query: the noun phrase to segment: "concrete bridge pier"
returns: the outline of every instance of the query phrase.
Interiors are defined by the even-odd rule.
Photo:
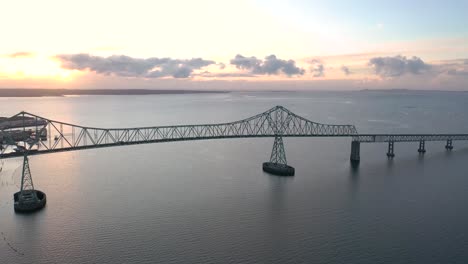
[[[452,140],[451,139],[447,139],[447,144],[445,145],[445,149],[448,150],[452,150],[453,149]]]
[[[358,141],[354,141],[354,139],[351,143],[351,149],[350,160],[353,165],[355,165],[359,164],[360,160],[360,142]]]
[[[263,162],[263,171],[272,174],[280,176],[294,176],[296,170],[291,166],[287,165],[286,155],[285,153],[283,141],[281,136],[275,136],[275,139],[271,155],[269,162]]]
[[[447,151],[448,150],[452,150],[453,149],[452,140],[453,139],[448,139],[445,147]]]
[[[426,152],[425,147],[425,142],[424,140],[420,140],[419,142],[419,146],[418,151],[420,154],[424,154]]]
[[[391,158],[395,157],[394,150],[394,143],[393,141],[389,141],[388,144],[388,148],[387,157],[390,158]]]

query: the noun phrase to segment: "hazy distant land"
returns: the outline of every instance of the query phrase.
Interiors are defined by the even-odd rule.
[[[140,89],[0,89],[0,97],[32,97],[55,96],[78,95],[143,95],[166,94],[176,94],[209,93],[225,93],[228,91],[211,91],[189,90],[162,90]]]
[[[140,89],[45,89],[23,88],[0,88],[0,97],[35,97],[56,96],[58,97],[72,95],[147,95],[170,94],[190,94],[213,93],[228,93],[232,91],[226,90],[217,91],[215,90],[174,90]],[[392,92],[407,93],[430,92],[468,92],[468,91],[452,91],[430,90],[397,89],[361,89],[363,90],[346,91],[340,91],[342,92]],[[265,92],[307,92],[302,90],[293,90],[289,91],[283,90],[262,90]],[[327,90],[310,90],[310,92],[323,92]],[[252,92],[259,92],[259,90],[252,90]],[[336,92],[340,92],[339,90],[330,90]]]

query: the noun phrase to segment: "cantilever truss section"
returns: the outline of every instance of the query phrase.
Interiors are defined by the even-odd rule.
[[[341,136],[357,136],[357,131],[353,125],[335,125],[316,123],[295,114],[281,106],[277,106],[265,112],[243,120],[228,123],[212,124],[164,126],[129,128],[98,128],[81,126],[53,120],[29,113],[23,112],[5,120],[0,120],[0,141],[5,149],[6,145],[14,146],[15,151],[1,154],[0,158],[20,156],[27,150],[29,155],[74,150],[122,145],[152,143],[173,141],[230,138],[263,137],[275,137],[280,135],[284,137]]]

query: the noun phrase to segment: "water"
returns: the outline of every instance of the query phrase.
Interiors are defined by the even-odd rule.
[[[386,160],[386,144],[361,144],[361,165],[357,171],[351,169],[349,162],[350,140],[322,138],[286,138],[285,143],[288,161],[297,170],[294,178],[270,176],[261,171],[261,163],[269,158],[273,139],[259,138],[179,142],[119,147],[35,156],[30,159],[35,187],[47,193],[48,203],[45,209],[33,215],[18,215],[13,212],[12,195],[20,185],[21,159],[6,159],[0,176],[0,263],[86,263],[468,263],[468,214],[466,202],[468,198],[468,177],[467,173],[468,147],[467,143],[455,142],[453,152],[445,152],[444,142],[426,143],[427,152],[423,158],[417,155],[417,143],[396,143],[394,161]],[[356,125],[360,133],[468,133],[468,93],[378,92],[352,92],[264,93],[133,96],[89,96],[50,98],[0,98],[0,115],[5,116],[24,110],[57,120],[97,127],[122,127],[235,121],[261,112],[281,104],[296,113],[317,122]]]

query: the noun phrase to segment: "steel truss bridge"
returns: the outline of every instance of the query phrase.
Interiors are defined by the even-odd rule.
[[[30,155],[85,149],[125,145],[208,139],[265,137],[302,137],[323,136],[347,137],[357,135],[357,129],[352,125],[332,125],[313,122],[295,114],[283,107],[277,106],[265,112],[246,119],[229,123],[193,125],[162,126],[130,128],[115,128],[109,129],[80,126],[49,119],[25,112],[21,112],[9,119],[16,120],[16,123],[6,121],[0,124],[3,135],[11,134],[24,139],[19,142],[4,136],[4,140],[9,139],[11,143],[16,144],[25,141]],[[6,153],[2,154],[0,158],[22,156],[23,152]],[[24,130],[14,133],[9,131],[19,127]],[[24,125],[20,122],[30,122]]]
[[[388,142],[388,148],[387,157],[394,158],[394,142],[419,142],[418,153],[425,153],[425,141],[447,141],[445,146],[448,151],[453,148],[452,141],[461,140],[468,140],[468,134],[359,134],[354,125],[323,124],[311,121],[292,112],[281,106],[277,106],[269,110],[243,120],[227,123],[191,125],[161,126],[129,128],[101,128],[82,126],[49,119],[27,112],[21,112],[9,118],[0,119],[0,158],[24,157],[23,170],[21,192],[34,189],[29,171],[28,156],[58,152],[118,146],[153,143],[196,140],[239,138],[271,137],[275,139],[269,164],[279,168],[288,167],[284,147],[282,137],[347,137],[351,139],[351,152],[350,159],[353,164],[358,164],[360,159],[360,143]],[[265,170],[265,163],[264,170],[274,174],[280,174],[270,170]],[[27,183],[24,187],[23,182]]]

